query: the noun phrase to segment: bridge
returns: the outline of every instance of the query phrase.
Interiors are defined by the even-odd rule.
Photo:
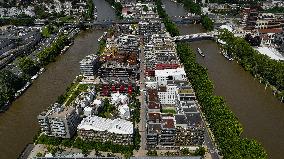
[[[201,17],[198,15],[194,15],[190,16],[172,16],[171,18],[174,23],[181,24],[190,24],[199,23],[201,21]]]
[[[105,19],[107,20],[97,21],[87,21],[83,22],[84,26],[88,27],[103,28],[107,28],[113,25],[114,24],[136,24],[140,21],[138,20],[119,20]],[[174,23],[181,24],[188,24],[199,23],[201,19],[202,18],[198,15],[193,15],[189,16],[172,16],[171,18]]]
[[[103,28],[107,28],[113,25],[114,24],[137,24],[138,22],[139,21],[130,20],[132,21],[124,20],[105,20],[101,21],[91,21],[82,23],[84,24],[84,26],[88,27]]]
[[[207,40],[215,40],[217,35],[217,32],[216,32],[212,31],[214,32],[202,33],[198,33],[196,34],[184,35],[172,37],[174,38],[174,41],[187,41],[191,42],[192,41]]]

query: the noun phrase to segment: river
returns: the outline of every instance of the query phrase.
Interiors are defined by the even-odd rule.
[[[103,34],[103,30],[90,30],[86,31],[82,31],[75,39],[74,44],[68,49],[66,53],[58,57],[55,62],[48,65],[45,72],[39,77],[23,95],[13,102],[8,111],[4,113],[0,114],[0,159],[14,159],[18,157],[20,153],[28,143],[31,143],[34,136],[39,129],[37,121],[37,115],[51,104],[55,102],[58,96],[64,93],[67,87],[79,73],[79,61],[83,59],[87,55],[94,53],[98,46],[97,39]],[[114,19],[115,17],[114,13],[110,6],[105,1],[99,0],[94,0],[95,3],[98,9],[98,20],[109,19]]]
[[[215,42],[209,41],[192,42],[191,44],[194,49],[200,47],[206,55],[204,59],[197,55],[197,61],[208,69],[209,75],[215,86],[215,93],[224,97],[244,127],[243,136],[256,139],[263,144],[269,155],[269,158],[277,159],[283,158],[284,148],[284,121],[282,117],[284,113],[284,105],[274,98],[270,90],[264,90],[264,86],[254,79],[249,73],[244,71],[239,65],[234,62],[227,61],[219,52],[218,46]],[[0,159],[10,159],[17,158],[19,154],[27,143],[32,142],[32,139],[38,129],[37,119],[36,118],[38,114],[52,103],[56,101],[57,97],[64,92],[67,87],[79,72],[79,61],[87,55],[93,53],[97,48],[97,40],[103,31],[99,30],[91,30],[80,33],[75,40],[74,45],[63,55],[58,57],[56,61],[47,66],[47,70],[42,74],[24,94],[13,103],[8,111],[0,115]],[[94,0],[98,10],[98,20],[111,19],[115,18],[114,12],[104,0]],[[167,12],[173,16],[176,14],[181,15],[185,12],[182,7],[168,0],[163,0],[166,7]],[[200,25],[183,25],[178,27],[182,34],[187,34],[201,32],[205,32]]]
[[[214,84],[214,91],[216,95],[219,95],[224,97],[231,109],[238,118],[244,128],[243,136],[246,137],[255,139],[263,145],[267,152],[269,158],[276,159],[282,159],[284,154],[284,104],[277,100],[272,94],[272,90],[269,89],[265,90],[264,85],[255,80],[249,72],[244,71],[242,67],[235,62],[231,62],[227,60],[220,54],[220,50],[217,44],[212,41],[200,41],[189,43],[195,51],[199,46],[206,56],[204,59],[197,53],[197,62],[208,69],[209,77]],[[167,13],[172,17],[176,12],[180,15],[182,11],[185,13],[183,7],[174,3],[169,0],[163,0]],[[180,33],[183,34],[188,34],[202,32],[206,31],[200,25],[179,25]]]

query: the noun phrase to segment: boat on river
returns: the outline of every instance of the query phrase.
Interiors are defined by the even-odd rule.
[[[230,56],[229,55],[227,52],[227,51],[222,50],[222,54],[227,60],[232,61],[233,61],[233,58]]]
[[[205,57],[204,53],[202,52],[200,48],[197,48],[197,52],[203,57]]]

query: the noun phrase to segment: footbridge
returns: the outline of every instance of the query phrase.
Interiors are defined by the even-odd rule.
[[[209,32],[205,33],[200,33],[194,34],[184,35],[172,37],[174,38],[174,41],[187,41],[191,42],[192,41],[207,40],[215,40],[217,35],[217,32]]]
[[[139,22],[135,21],[131,20],[132,21],[124,20],[103,20],[101,21],[94,21],[84,22],[84,26],[90,27],[101,28],[107,28],[115,24],[134,24]]]

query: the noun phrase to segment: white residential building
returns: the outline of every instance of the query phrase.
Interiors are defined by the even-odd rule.
[[[158,84],[158,86],[166,86],[167,82],[167,81],[172,80],[178,80],[183,81],[187,80],[186,74],[184,68],[179,68],[175,69],[169,69],[159,70],[155,70],[155,78]]]
[[[195,95],[192,88],[189,86],[187,85],[190,84],[186,81],[182,80],[172,80],[168,81],[166,86],[160,86],[158,89],[158,94],[160,101],[161,104],[170,105],[175,105],[176,103],[176,97],[189,100],[191,99],[195,99]]]
[[[127,104],[125,104],[118,106],[118,108],[119,114],[122,119],[127,119],[125,120],[130,119],[130,110]]]
[[[161,104],[175,104],[175,99],[176,95],[177,87],[176,85],[167,85],[165,86],[160,86],[158,90],[158,94],[160,101]]]
[[[112,93],[111,96],[111,104],[115,105],[116,106],[124,104],[128,104],[129,103],[129,99],[127,95],[122,94],[118,92],[116,93]]]

